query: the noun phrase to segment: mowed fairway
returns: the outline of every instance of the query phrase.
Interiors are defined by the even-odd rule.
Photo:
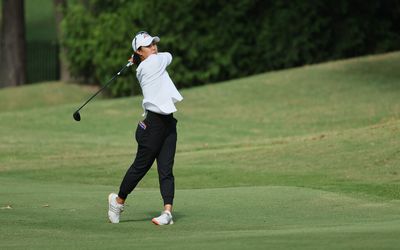
[[[115,248],[144,249],[398,249],[400,240],[400,53],[396,52],[268,73],[217,84],[183,90],[184,101],[178,105],[178,146],[175,166],[176,190],[174,226],[156,227],[149,220],[160,213],[162,203],[158,188],[156,165],[152,168],[128,200],[120,224],[114,225],[107,222],[107,194],[118,189],[121,179],[135,156],[136,145],[133,134],[142,112],[140,107],[141,97],[113,99],[96,99],[81,111],[82,121],[78,123],[72,119],[72,112],[89,96],[87,88],[61,84],[42,84],[14,89],[0,89],[0,249],[109,249]]]

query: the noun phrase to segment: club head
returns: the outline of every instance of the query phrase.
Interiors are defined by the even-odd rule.
[[[81,119],[80,114],[77,110],[75,113],[74,111],[73,117],[75,121],[80,121]]]

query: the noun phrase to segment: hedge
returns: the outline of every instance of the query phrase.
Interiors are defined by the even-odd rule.
[[[336,59],[396,50],[400,49],[400,2],[395,0],[378,1],[368,0],[337,0],[293,1],[249,0],[232,1],[224,0],[215,1],[185,0],[138,0],[134,1],[122,0],[93,0],[85,1],[85,5],[78,1],[69,2],[62,28],[64,35],[62,42],[68,52],[66,57],[72,74],[86,83],[104,83],[121,68],[132,53],[131,42],[136,33],[141,30],[147,30],[150,34],[160,36],[159,51],[169,51],[175,57],[168,71],[178,87],[183,88],[221,81],[273,70]],[[111,87],[111,95],[116,96],[138,95],[140,91],[134,72],[119,78]]]

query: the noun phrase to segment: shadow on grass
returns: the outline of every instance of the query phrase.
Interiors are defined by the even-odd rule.
[[[145,218],[132,219],[122,220],[121,219],[120,223],[138,222],[142,222],[147,221],[151,222],[151,220],[155,217],[159,216],[160,215],[160,211],[152,211],[148,213]],[[180,219],[186,216],[179,212],[173,212],[173,221],[176,222]]]

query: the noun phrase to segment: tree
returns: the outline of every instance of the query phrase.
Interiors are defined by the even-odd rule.
[[[0,35],[0,61],[1,65],[0,70],[0,87],[13,86],[21,85],[26,83],[26,58],[25,35],[24,0],[2,0],[2,18]]]
[[[67,1],[65,0],[53,0],[53,4],[55,9],[55,14],[57,31],[58,41],[62,40],[62,36],[61,21],[62,21],[64,17],[64,13],[67,5]],[[60,42],[60,51],[59,55],[60,67],[60,80],[66,82],[70,81],[71,77],[69,72],[67,60],[66,60],[65,56],[67,52],[67,51],[64,45]]]

